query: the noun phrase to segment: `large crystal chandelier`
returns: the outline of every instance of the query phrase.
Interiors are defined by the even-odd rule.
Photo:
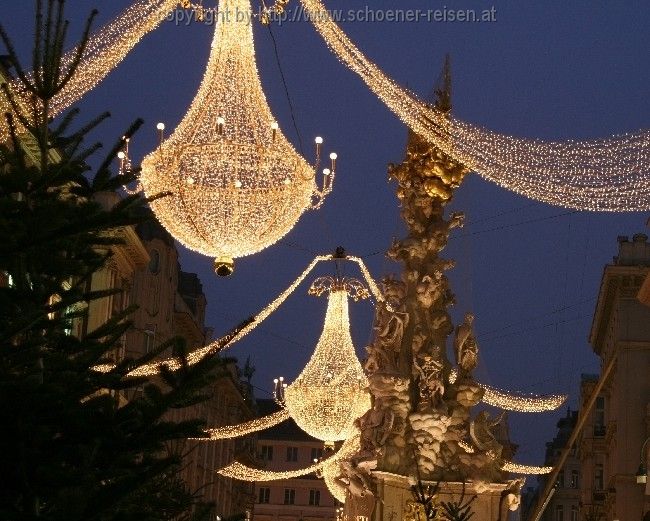
[[[319,295],[328,291],[328,304],[322,333],[312,356],[303,370],[293,383],[286,385],[282,379],[276,380],[276,398],[284,404],[299,427],[309,434],[329,444],[339,440],[345,440],[354,434],[354,422],[370,408],[370,397],[366,389],[367,380],[359,361],[351,338],[348,305],[348,295],[357,300],[368,296],[367,290],[355,279],[324,277],[316,280],[310,289],[311,294]]]
[[[163,195],[150,203],[155,215],[167,230],[186,247],[206,255],[215,257],[215,269],[219,275],[231,274],[234,264],[233,259],[255,253],[276,242],[289,232],[306,209],[318,207],[332,186],[337,154],[330,154],[331,166],[323,170],[322,188],[317,186],[315,173],[319,163],[322,138],[316,138],[316,166],[309,165],[286,139],[272,115],[261,86],[256,65],[251,21],[249,0],[223,0],[219,8],[224,15],[217,17],[214,39],[206,72],[199,90],[185,117],[167,140],[162,139],[163,125],[159,125],[161,146],[143,160],[141,182],[147,196]]]

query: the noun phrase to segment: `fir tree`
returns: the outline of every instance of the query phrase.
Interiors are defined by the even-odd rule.
[[[7,48],[10,63],[28,98],[28,111],[23,110],[25,94],[19,100],[6,84],[2,87],[14,110],[5,116],[11,129],[11,142],[0,144],[0,276],[5,276],[0,289],[0,517],[4,520],[103,521],[198,519],[210,514],[210,505],[204,505],[176,475],[182,455],[171,449],[175,440],[201,436],[203,425],[199,419],[177,423],[165,419],[169,410],[191,406],[207,398],[206,387],[213,379],[220,360],[210,356],[194,366],[187,365],[183,341],[174,338],[138,360],[118,360],[114,369],[106,374],[92,369],[99,364],[110,363],[129,324],[129,308],[79,339],[69,334],[72,322],[86,317],[90,301],[107,297],[117,291],[88,291],[90,277],[108,261],[111,247],[120,242],[114,230],[140,222],[145,201],[139,194],[126,197],[113,208],[105,211],[96,201],[97,193],[113,192],[134,179],[135,171],[116,175],[110,169],[123,143],[119,141],[92,173],[86,163],[101,148],[97,144],[84,149],[86,136],[108,115],[101,116],[75,132],[69,132],[77,111],[72,111],[55,127],[47,116],[50,100],[67,85],[82,57],[94,14],[90,17],[75,59],[68,66],[61,61],[68,24],[63,18],[63,0],[38,1],[32,75],[23,69],[4,27],[0,27],[0,35]],[[126,378],[128,372],[171,348],[183,367],[174,373],[164,368],[159,378]],[[21,146],[30,139],[38,145],[40,161],[29,162]],[[141,122],[137,122],[124,134],[129,138]]]

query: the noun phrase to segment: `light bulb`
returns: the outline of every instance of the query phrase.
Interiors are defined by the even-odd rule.
[[[242,186],[242,182],[240,180],[236,180],[234,184],[236,188],[241,188]]]
[[[193,177],[188,177],[187,179],[187,183],[191,185],[195,182]]]
[[[223,117],[219,116],[216,121],[218,125],[224,125],[225,123],[225,121]]]
[[[159,123],[158,123],[156,128],[160,131],[163,131],[165,128],[165,124],[161,122]]]
[[[315,143],[318,144],[322,144],[323,142],[323,138],[319,136],[315,138]]]
[[[271,128],[274,130],[278,130],[279,126],[277,122],[276,123],[275,121],[271,123]]]
[[[121,152],[118,152],[117,156],[120,160],[125,159],[126,155],[123,151],[119,151]]]
[[[329,168],[325,168],[323,169],[323,173],[325,176],[329,176],[331,174],[331,170]]]
[[[335,152],[331,152],[329,156],[331,160],[336,160],[338,156],[337,155]]]

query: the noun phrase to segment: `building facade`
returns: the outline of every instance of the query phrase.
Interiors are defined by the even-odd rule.
[[[554,490],[539,521],[579,521],[580,503],[580,488],[582,480],[580,464],[575,445],[558,476]],[[578,417],[578,412],[568,410],[566,416],[560,419],[557,424],[557,433],[553,440],[546,443],[545,466],[552,466],[556,463],[565,447],[574,428]],[[531,509],[537,502],[539,495],[546,485],[547,476],[540,476],[536,488],[527,489],[522,500],[522,518],[526,520],[531,521]]]
[[[647,467],[647,454],[641,454],[642,446],[650,435],[650,308],[647,304],[647,282],[650,272],[650,244],[646,235],[637,233],[630,241],[627,237],[619,237],[619,252],[612,263],[605,267],[590,335],[590,344],[605,366],[614,358],[615,365],[603,388],[596,404],[593,427],[600,433],[604,422],[604,439],[593,445],[593,458],[585,456],[585,472],[590,472],[594,479],[599,479],[600,464],[603,469],[603,483],[602,510],[604,521],[650,520],[650,491],[647,486],[636,482],[636,472],[643,459]],[[589,438],[583,438],[583,445],[589,447]]]
[[[312,474],[307,476],[271,482],[256,483],[255,488],[256,501],[253,512],[253,521],[335,521],[337,517],[337,510],[340,505],[330,493],[323,480]],[[267,470],[284,471],[306,467],[323,456],[323,442],[310,436],[299,428],[292,419],[259,433],[257,443],[257,454]],[[260,415],[270,414],[279,409],[274,400],[257,400]]]
[[[136,232],[148,255],[149,261],[145,267],[135,272],[130,290],[130,300],[139,306],[132,316],[133,326],[127,333],[126,354],[131,357],[141,356],[157,346],[175,337],[183,337],[189,352],[210,342],[212,331],[204,325],[207,301],[197,274],[183,272],[180,268],[178,254],[173,237],[153,218],[137,226]],[[191,490],[199,492],[204,500],[214,502],[216,506],[215,516],[223,519],[234,516],[245,517],[245,512],[251,510],[254,502],[253,485],[221,476],[215,472],[236,459],[246,462],[253,459],[255,447],[253,438],[245,437],[231,440],[209,441],[197,441],[187,440],[173,447],[184,454],[181,475]],[[255,417],[255,405],[249,385],[242,381],[238,367],[231,362],[214,382],[210,399],[194,406],[175,411],[171,416],[176,422],[201,417],[210,428],[244,422]],[[169,356],[171,352],[165,351],[160,356]]]
[[[605,395],[601,392],[596,399],[594,406],[586,420],[578,441],[578,452],[581,472],[580,495],[581,519],[587,521],[601,521],[604,517],[605,486],[604,469],[607,456],[605,438],[606,431],[605,414]],[[599,375],[583,374],[581,378],[580,391],[580,408],[582,411],[595,390]]]

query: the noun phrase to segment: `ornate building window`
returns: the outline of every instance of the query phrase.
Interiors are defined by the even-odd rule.
[[[578,507],[575,505],[574,504],[571,508],[571,516],[570,520],[573,521],[578,521]]]
[[[314,506],[319,506],[320,504],[320,490],[312,489],[310,490],[309,499],[309,505]]]
[[[150,252],[150,258],[149,269],[151,273],[156,274],[159,272],[160,268],[160,254],[157,249],[156,251],[155,249]]]
[[[572,470],[571,473],[571,488],[577,489],[579,486],[579,474],[577,470]]]
[[[315,461],[320,459],[322,457],[323,453],[323,449],[321,448],[312,448],[311,451],[311,461]]]
[[[262,451],[261,452],[260,456],[262,460],[267,461],[272,461],[273,459],[273,446],[267,445],[262,445],[260,449]]]
[[[295,489],[284,489],[284,504],[287,505],[291,505],[295,504]]]
[[[555,513],[555,521],[564,521],[564,509],[562,504],[556,506]]]
[[[296,447],[287,447],[286,460],[288,462],[297,462],[298,460],[298,448]]]
[[[268,487],[261,487],[259,490],[258,499],[258,503],[263,504],[268,504],[270,500],[270,488]]]
[[[595,490],[600,491],[604,490],[604,472],[602,463],[596,463],[595,465],[594,486]]]
[[[594,436],[605,436],[605,398],[602,396],[598,396],[595,403],[594,418]]]

